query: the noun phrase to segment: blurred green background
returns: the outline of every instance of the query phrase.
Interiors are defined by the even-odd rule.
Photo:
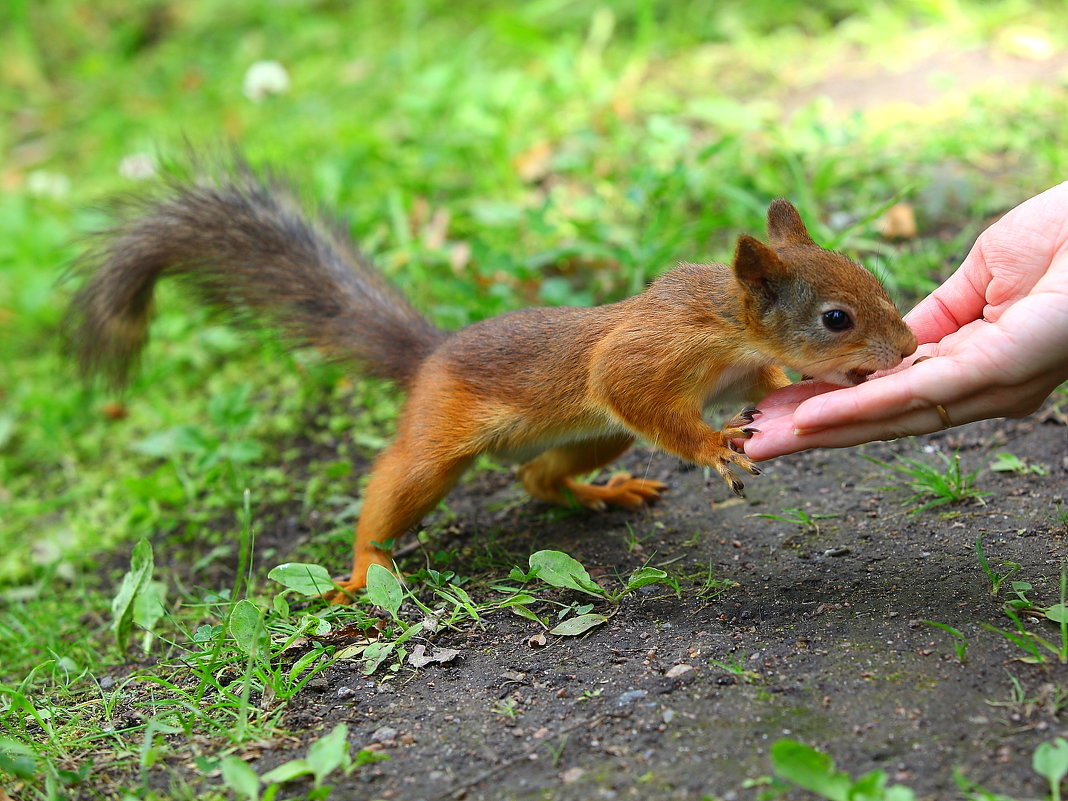
[[[952,270],[984,220],[1065,176],[1066,3],[837,0],[823,3],[731,2],[358,2],[279,0],[274,2],[15,0],[0,10],[0,504],[0,580],[25,592],[62,574],[92,594],[94,555],[114,543],[165,533],[226,542],[242,490],[249,487],[262,520],[294,509],[336,517],[340,543],[358,505],[352,455],[370,455],[388,434],[396,397],[308,354],[287,354],[267,338],[246,340],[165,290],[140,378],[125,397],[80,386],[56,334],[70,287],[56,282],[85,235],[104,224],[101,201],[150,184],[153,172],[193,150],[239,150],[290,175],[308,198],[339,213],[380,266],[443,326],[456,326],[527,303],[598,303],[633,293],[676,260],[727,259],[737,233],[761,233],[766,202],[783,195],[800,205],[818,240],[865,260],[907,305]],[[919,233],[896,240],[879,235],[885,209],[900,201],[915,215]]]

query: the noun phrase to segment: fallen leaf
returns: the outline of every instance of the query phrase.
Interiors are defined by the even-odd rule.
[[[889,208],[880,219],[877,224],[877,228],[881,236],[887,239],[914,239],[917,235],[917,224],[913,207],[907,203],[897,203]]]
[[[582,634],[595,627],[607,622],[608,617],[595,613],[590,613],[566,619],[562,622],[550,630],[549,633],[559,636],[577,636]]]
[[[126,418],[128,415],[127,407],[121,402],[110,402],[104,404],[101,409],[104,417],[110,420],[120,420]]]
[[[407,661],[412,665],[418,668],[434,663],[443,664],[451,662],[460,656],[460,651],[456,649],[442,648],[434,648],[432,652],[428,655],[426,646],[417,644],[409,655]]]
[[[343,660],[361,659],[370,642],[348,646],[342,649],[335,654],[335,659]]]

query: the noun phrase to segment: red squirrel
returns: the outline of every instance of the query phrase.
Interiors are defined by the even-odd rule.
[[[231,313],[236,321],[274,326],[289,341],[356,364],[365,374],[394,380],[407,394],[394,439],[375,460],[356,531],[352,571],[335,598],[364,588],[371,563],[394,569],[385,545],[398,539],[441,500],[480,453],[522,463],[517,475],[531,496],[554,503],[638,508],[657,499],[666,488],[662,482],[619,474],[599,486],[578,479],[618,458],[638,437],[689,462],[715,469],[736,494],[743,486],[730,467],[758,476],[759,469],[731,443],[751,436],[755,409],[748,408],[716,431],[702,417],[708,404],[755,400],[789,383],[783,366],[838,385],[858,384],[875,371],[891,368],[916,350],[916,340],[879,282],[860,265],[813,242],[795,207],[783,199],[772,201],[767,214],[768,245],[746,234],[739,237],[731,265],[684,263],[653,281],[641,294],[603,306],[524,308],[447,333],[431,323],[382,277],[334,219],[305,211],[285,183],[241,166],[219,177],[171,181],[163,190],[130,205],[78,264],[86,280],[69,305],[68,322],[71,345],[85,373],[103,372],[121,385],[146,340],[155,282],[175,276],[209,306]]]

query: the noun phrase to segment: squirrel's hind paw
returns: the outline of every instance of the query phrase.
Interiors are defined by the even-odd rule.
[[[656,501],[667,488],[666,484],[653,480],[635,478],[625,472],[612,477],[605,485],[591,485],[568,480],[567,487],[579,504],[601,511],[609,505],[621,506],[631,509],[640,509]]]

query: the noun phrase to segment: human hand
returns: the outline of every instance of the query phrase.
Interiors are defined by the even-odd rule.
[[[1066,181],[1016,207],[981,235],[958,270],[904,318],[921,343],[911,363],[874,376],[860,386],[841,388],[819,382],[803,382],[773,392],[757,405],[763,413],[753,424],[760,431],[743,444],[747,456],[758,461],[816,447],[847,447],[866,442],[927,433],[978,420],[999,417],[1022,417],[1036,410],[1050,393],[1068,378],[1068,185]]]

